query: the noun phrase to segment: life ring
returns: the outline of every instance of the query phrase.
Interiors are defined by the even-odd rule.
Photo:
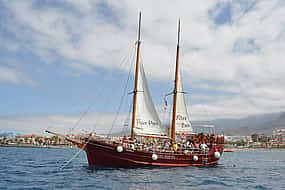
[[[158,158],[157,154],[152,154],[152,160],[157,160]]]
[[[217,152],[214,153],[214,157],[218,159],[222,156],[221,155],[220,152],[215,151]]]
[[[123,147],[121,146],[117,146],[116,150],[118,151],[116,152],[120,152],[118,153],[123,152]]]

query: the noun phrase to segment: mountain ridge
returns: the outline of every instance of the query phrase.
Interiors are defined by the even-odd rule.
[[[218,132],[223,133],[226,135],[250,135],[255,133],[260,134],[271,135],[273,130],[276,129],[285,128],[285,112],[274,112],[276,113],[261,114],[249,116],[243,118],[237,119],[218,119],[213,121],[213,125],[214,123]]]

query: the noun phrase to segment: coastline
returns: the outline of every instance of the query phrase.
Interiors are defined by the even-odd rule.
[[[68,145],[41,145],[25,144],[0,144],[0,147],[11,147],[26,148],[77,148],[76,146]]]
[[[224,152],[229,152],[244,151],[268,151],[277,150],[281,150],[285,151],[285,148],[226,148],[225,147]]]
[[[9,147],[26,148],[52,148],[56,149],[61,148],[77,148],[76,146],[68,145],[42,145],[24,144],[0,144],[0,147]],[[284,150],[285,152],[285,148],[281,147],[278,148],[276,147],[272,148],[226,148],[225,147],[224,152],[228,152],[245,151],[263,151],[280,150]]]

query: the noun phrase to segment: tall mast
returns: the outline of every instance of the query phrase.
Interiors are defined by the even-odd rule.
[[[136,117],[137,100],[138,82],[138,78],[140,63],[140,45],[141,43],[140,38],[141,20],[141,11],[139,14],[138,35],[137,45],[136,56],[136,61],[135,78],[134,84],[133,99],[133,103],[132,118],[131,135],[131,140],[134,140],[134,136],[135,136],[134,132]]]
[[[176,116],[177,98],[178,81],[179,67],[179,61],[180,43],[180,20],[179,18],[178,27],[178,36],[177,43],[176,60],[175,77],[174,83],[173,100],[173,105],[172,118],[171,133],[171,137],[172,143],[175,143],[176,139],[176,135],[175,131],[176,125]]]

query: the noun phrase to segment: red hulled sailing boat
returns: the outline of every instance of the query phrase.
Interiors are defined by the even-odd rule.
[[[178,37],[176,57],[176,63],[175,76],[173,96],[172,122],[169,129],[170,135],[162,125],[154,106],[149,91],[143,66],[140,60],[140,49],[141,43],[140,39],[141,17],[141,12],[139,18],[138,40],[137,40],[135,77],[133,95],[133,104],[131,128],[131,133],[130,137],[110,137],[95,135],[91,135],[82,142],[80,142],[65,136],[59,135],[75,144],[87,153],[88,162],[90,166],[117,167],[130,167],[153,166],[205,166],[217,164],[223,152],[224,146],[224,137],[213,134],[194,133],[188,115],[185,102],[182,81],[180,73],[179,64],[180,38],[180,19],[178,26]]]

